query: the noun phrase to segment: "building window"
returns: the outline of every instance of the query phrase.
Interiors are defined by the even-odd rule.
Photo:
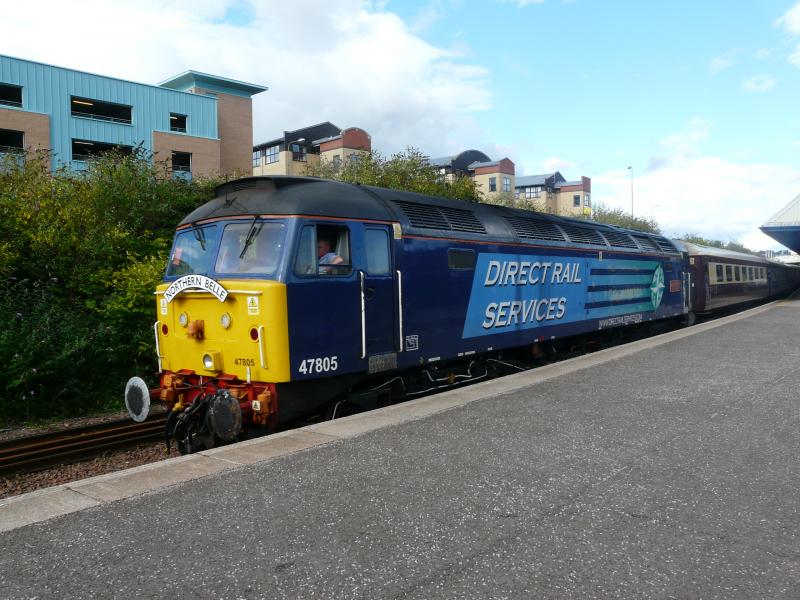
[[[497,186],[496,177],[490,177],[489,180],[489,191],[492,192],[496,192],[497,190]]]
[[[130,106],[72,96],[71,99],[71,115],[75,117],[81,117],[119,123],[132,124],[132,107]]]
[[[257,167],[261,165],[261,158],[263,154],[263,150],[255,150],[254,152],[253,150],[252,161],[252,165],[253,167]]]
[[[172,151],[172,168],[173,172],[191,172],[191,153],[176,151]]]
[[[179,132],[186,133],[187,129],[187,116],[182,114],[174,113],[170,113],[170,130],[175,132]]]
[[[587,192],[584,196],[584,206],[587,207],[591,207],[590,196]]]
[[[12,106],[22,108],[22,87],[8,84],[0,84],[0,105]]]
[[[280,146],[276,145],[270,147],[266,149],[266,163],[269,164],[275,163],[279,161]]]
[[[511,190],[511,181],[510,177],[505,177],[504,175],[503,180],[503,192],[510,192]]]
[[[537,186],[533,186],[529,187],[522,188],[524,189],[524,197],[527,199],[532,199],[539,198],[540,194],[541,188]]]
[[[340,156],[339,155],[335,155],[332,159],[332,165],[334,169],[338,170],[341,168],[342,164],[342,160]]]
[[[292,160],[302,162],[307,162],[307,151],[306,147],[302,145],[297,143],[291,144]]]
[[[576,207],[580,207],[581,205],[581,199],[580,195],[574,195],[573,198],[573,206]]]
[[[0,155],[4,154],[21,153],[24,148],[24,133],[20,131],[0,129]]]
[[[98,156],[105,152],[113,150],[125,155],[131,154],[133,150],[132,146],[119,145],[107,143],[86,140],[72,139],[72,160],[77,161],[84,161]]]

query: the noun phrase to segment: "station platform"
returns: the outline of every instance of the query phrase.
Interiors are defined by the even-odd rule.
[[[784,300],[715,321],[488,382],[372,412],[0,501],[0,591],[2,598],[96,597],[297,598],[609,598],[613,597],[800,598],[800,300]]]

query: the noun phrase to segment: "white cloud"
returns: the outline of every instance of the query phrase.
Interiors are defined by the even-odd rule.
[[[759,232],[758,228],[795,196],[800,188],[800,169],[783,165],[735,163],[720,157],[700,155],[697,146],[710,135],[710,123],[698,119],[691,122],[679,133],[666,137],[656,146],[664,155],[658,168],[634,172],[634,211],[636,215],[655,218],[667,235],[676,236],[691,232],[712,239],[728,240],[737,239],[753,249],[781,248],[778,243]],[[594,200],[629,212],[631,204],[630,170],[615,170],[593,177],[592,183]]]
[[[754,52],[753,57],[758,60],[766,60],[772,56],[773,50],[768,48],[762,48]]]
[[[797,3],[779,18],[775,21],[775,26],[783,29],[788,34],[793,37],[800,35],[800,3]],[[797,45],[794,52],[789,57],[789,62],[800,67],[800,45]]]
[[[744,89],[751,92],[765,92],[770,90],[776,85],[777,81],[775,78],[768,75],[757,75],[744,80],[742,83]]]
[[[0,53],[147,83],[156,83],[188,69],[266,85],[271,89],[254,98],[254,141],[264,141],[290,130],[328,120],[342,127],[360,126],[372,134],[375,147],[389,153],[411,144],[434,155],[459,150],[449,142],[462,128],[475,127],[473,114],[492,106],[488,69],[465,59],[465,51],[434,46],[416,35],[411,26],[376,2],[356,0],[331,0],[322,11],[315,0],[299,0],[287,3],[265,3],[254,0],[141,0],[135,4],[124,0],[86,0],[78,11],[68,2],[19,3],[4,12],[0,25]],[[235,25],[224,22],[236,13]]]
[[[713,73],[717,73],[730,68],[734,64],[736,56],[741,50],[740,48],[734,48],[717,57],[712,59],[709,64],[709,70]]]
[[[776,20],[775,25],[782,28],[791,35],[800,35],[800,3],[797,3],[779,18]]]
[[[544,2],[544,0],[497,0],[498,2],[503,3],[512,2],[516,4],[518,8],[522,8],[528,5],[533,4],[540,4]]]

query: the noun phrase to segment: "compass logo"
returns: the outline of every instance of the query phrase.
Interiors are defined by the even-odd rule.
[[[665,286],[664,281],[664,275],[662,267],[659,264],[655,269],[650,287],[651,295],[651,300],[654,310],[660,306],[663,296],[663,291]]]

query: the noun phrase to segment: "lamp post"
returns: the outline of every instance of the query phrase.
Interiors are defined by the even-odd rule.
[[[634,206],[633,185],[633,171],[632,166],[628,166],[627,168],[630,172],[631,195],[631,217],[635,216],[634,215]]]

